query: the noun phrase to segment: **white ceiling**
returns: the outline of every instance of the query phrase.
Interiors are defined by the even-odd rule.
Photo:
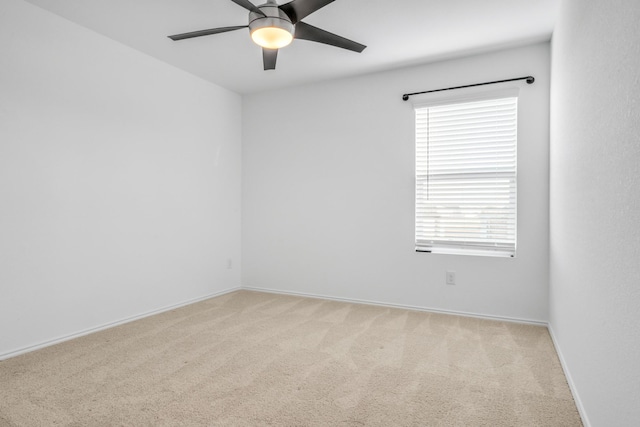
[[[246,25],[249,12],[229,0],[25,0],[67,19],[202,78],[239,93],[247,93],[372,72],[549,39],[552,32],[559,0],[336,0],[302,21],[369,46],[362,54],[303,40],[297,40],[279,52],[276,71],[263,71],[261,49],[252,42],[247,29],[176,42],[168,39],[167,35],[225,26]],[[254,4],[262,4],[262,0],[254,0]]]

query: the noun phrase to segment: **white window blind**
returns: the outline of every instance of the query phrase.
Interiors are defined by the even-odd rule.
[[[417,250],[444,253],[462,253],[484,255],[515,256],[516,247],[517,129],[517,97],[504,98],[416,108],[416,214],[415,241]]]

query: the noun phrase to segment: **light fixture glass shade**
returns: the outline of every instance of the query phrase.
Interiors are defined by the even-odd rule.
[[[293,39],[292,33],[284,29],[272,26],[266,27],[258,28],[251,32],[251,36],[254,42],[263,48],[272,49],[278,49],[289,45]]]

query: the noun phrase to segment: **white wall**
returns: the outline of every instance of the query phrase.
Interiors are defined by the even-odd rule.
[[[625,426],[640,425],[640,85],[639,73],[640,65],[640,8],[636,0],[597,1],[593,0],[565,0],[552,42],[551,220],[550,255],[551,296],[550,325],[585,420],[595,426]]]
[[[243,286],[515,318],[546,322],[548,313],[548,174],[549,118],[549,43],[545,43],[516,49],[331,82],[245,96],[243,103]],[[518,252],[517,259],[423,254],[414,253],[414,116],[412,104],[401,100],[402,93],[530,75],[537,77],[534,86],[520,81],[519,121]],[[456,271],[458,285],[445,286],[445,270]]]
[[[0,7],[0,357],[50,340],[235,287],[240,285],[241,97],[194,77],[19,0],[2,0]],[[227,258],[234,259],[236,269],[227,269]]]

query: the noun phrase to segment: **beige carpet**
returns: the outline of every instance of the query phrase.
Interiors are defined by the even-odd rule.
[[[546,328],[540,327],[364,305],[244,291],[239,291],[0,362],[0,426],[157,426],[201,425],[222,426],[580,426],[580,419]]]

